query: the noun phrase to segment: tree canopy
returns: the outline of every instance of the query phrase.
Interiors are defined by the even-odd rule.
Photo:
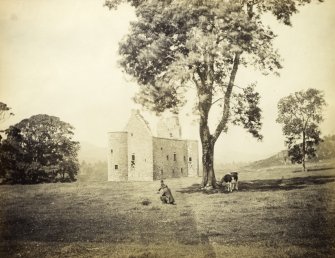
[[[281,22],[286,25],[291,25],[291,16],[298,11],[298,7],[311,2],[310,0],[287,0],[283,1],[263,0],[168,0],[164,1],[154,0],[106,0],[106,5],[110,8],[116,8],[122,2],[127,2],[136,8],[137,20],[131,23],[131,30],[120,44],[119,53],[121,57],[120,64],[124,71],[135,79],[140,87],[140,91],[135,97],[135,101],[157,113],[167,110],[177,113],[186,101],[186,92],[192,87],[197,93],[195,105],[199,115],[199,132],[202,145],[203,185],[215,186],[216,181],[213,165],[214,146],[221,133],[226,132],[230,124],[241,125],[254,136],[258,139],[263,139],[260,133],[261,125],[261,110],[258,106],[260,97],[251,80],[250,85],[236,85],[235,81],[238,69],[242,67],[250,67],[258,69],[264,74],[272,73],[277,74],[281,68],[280,57],[277,51],[273,46],[273,41],[276,36],[272,30],[263,23],[262,17],[263,13],[271,13]],[[220,108],[220,116],[214,129],[210,130],[208,123],[209,113],[214,105]]]
[[[5,131],[7,138],[1,142],[0,149],[1,147],[0,156],[1,176],[5,182],[12,183],[19,183],[26,184],[33,183],[65,181],[75,181],[75,177],[79,169],[77,154],[79,147],[79,143],[72,140],[73,132],[73,127],[69,124],[60,120],[58,117],[50,116],[41,114],[25,119],[13,126],[11,126]]]
[[[288,96],[281,99],[278,103],[278,116],[276,121],[283,125],[282,129],[286,139],[286,143],[289,149],[288,154],[293,162],[302,163],[305,171],[305,158],[306,154],[310,158],[315,156],[316,150],[315,146],[321,142],[319,124],[323,119],[322,111],[326,104],[322,92],[316,89],[309,89],[293,93]]]

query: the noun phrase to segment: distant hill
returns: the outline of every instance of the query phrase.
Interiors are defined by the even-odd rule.
[[[272,156],[268,158],[256,161],[251,163],[244,167],[247,168],[257,169],[261,168],[274,166],[287,165],[292,163],[288,157],[288,155],[287,150],[283,150]],[[335,135],[331,135],[323,137],[323,141],[317,146],[316,158],[309,160],[312,161],[333,160],[335,157]]]
[[[89,163],[93,163],[97,162],[102,161],[102,162],[107,161],[107,148],[99,147],[91,143],[85,142],[80,142],[79,159],[80,162],[84,161]]]
[[[292,164],[291,163],[287,155],[287,150],[283,150],[272,156],[268,158],[256,161],[251,163],[246,166],[247,168],[251,168],[256,169],[266,167],[276,166],[288,164]]]

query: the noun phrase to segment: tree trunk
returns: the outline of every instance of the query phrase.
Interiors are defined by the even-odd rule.
[[[203,179],[202,186],[205,187],[211,187],[215,188],[216,186],[216,179],[214,169],[214,144],[211,143],[210,139],[204,139],[204,143],[202,140],[202,153],[203,173]]]
[[[305,142],[306,140],[305,131],[303,131],[303,135],[302,150],[302,159],[303,171],[306,171],[305,159],[306,153],[306,146]]]

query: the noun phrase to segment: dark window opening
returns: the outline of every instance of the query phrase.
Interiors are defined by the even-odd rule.
[[[131,133],[131,136],[133,136],[133,133]]]
[[[134,168],[135,166],[135,154],[132,154],[131,159],[131,168]]]
[[[161,149],[162,150],[163,150],[162,146]]]
[[[175,170],[174,169],[172,170],[173,176],[175,174]]]
[[[174,153],[174,161],[176,161],[176,153]]]
[[[173,134],[171,132],[170,135],[171,139],[173,136]]]
[[[169,160],[169,155],[166,156],[167,160]]]
[[[111,149],[111,153],[113,154],[113,149]]]
[[[186,162],[186,157],[185,156],[183,157],[185,162]]]
[[[189,157],[189,161],[192,161],[192,157]]]
[[[181,168],[181,174],[183,174],[183,168]]]
[[[118,165],[115,165],[115,170],[118,170]]]

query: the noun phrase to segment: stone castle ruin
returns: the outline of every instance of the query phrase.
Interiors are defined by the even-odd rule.
[[[168,178],[191,177],[199,176],[198,143],[196,140],[185,140],[181,139],[181,129],[178,117],[176,116],[160,119],[157,126],[157,137],[153,135],[147,123],[138,110],[133,110],[129,120],[123,132],[108,132],[108,181],[150,181]]]

